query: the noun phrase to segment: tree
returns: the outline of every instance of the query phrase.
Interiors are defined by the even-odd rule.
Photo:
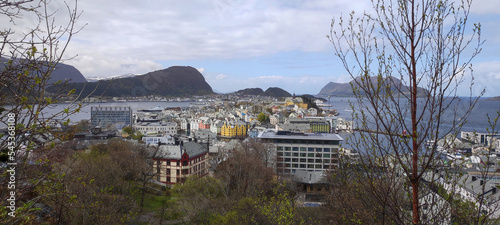
[[[65,81],[54,81],[50,79],[52,73],[63,59],[67,47],[72,38],[81,28],[77,24],[80,13],[76,4],[65,4],[66,11],[55,12],[57,2],[44,0],[36,1],[28,0],[0,1],[0,17],[5,23],[0,33],[0,122],[9,130],[8,137],[0,139],[0,148],[9,150],[9,163],[17,163],[15,167],[15,185],[12,189],[0,188],[0,195],[3,200],[12,195],[16,198],[15,206],[32,205],[39,198],[31,195],[34,188],[42,183],[48,173],[40,174],[31,172],[29,166],[43,158],[44,154],[32,154],[31,152],[36,146],[34,141],[37,136],[46,134],[52,130],[50,121],[56,118],[63,120],[67,126],[68,116],[79,111],[82,106],[79,102],[72,102],[63,110],[49,116],[43,110],[74,92],[57,91],[50,93],[46,92],[46,87]],[[8,217],[5,223],[19,223],[24,219],[23,214],[30,209],[26,207],[19,207],[15,213],[17,217]],[[8,179],[1,179],[1,187],[7,187]],[[2,169],[3,174],[7,169]]]
[[[424,174],[437,167],[435,157],[437,156],[436,145],[438,139],[450,133],[457,134],[467,118],[478,99],[471,96],[465,104],[456,96],[459,87],[467,77],[473,82],[471,60],[481,51],[480,24],[474,24],[471,32],[467,31],[468,19],[471,1],[466,0],[457,5],[451,1],[426,0],[422,1],[390,0],[372,0],[373,16],[366,13],[357,19],[353,11],[347,20],[333,20],[329,39],[333,44],[335,53],[353,80],[353,92],[357,99],[353,114],[358,133],[352,136],[349,141],[353,148],[364,154],[361,161],[371,191],[383,208],[398,212],[405,207],[399,199],[384,191],[376,188],[378,183],[388,177],[392,178],[385,181],[403,187],[411,206],[411,213],[393,213],[391,218],[395,223],[414,224],[427,223],[420,211],[422,205],[419,201],[422,197],[419,193],[424,191],[428,185],[424,186]],[[450,128],[442,126],[445,117],[455,118]],[[429,148],[425,148],[425,143],[433,143]],[[463,111],[457,112],[458,102]],[[382,174],[377,168],[386,168]],[[430,207],[441,207],[438,203]]]
[[[261,123],[263,123],[267,121],[268,120],[268,116],[263,112],[260,112],[257,118]]]
[[[215,177],[221,180],[227,192],[226,195],[233,199],[237,199],[247,197],[254,197],[264,192],[270,191],[273,185],[274,173],[273,169],[268,167],[263,161],[260,155],[255,152],[243,149],[234,149],[230,154],[229,158],[218,165],[215,172]]]

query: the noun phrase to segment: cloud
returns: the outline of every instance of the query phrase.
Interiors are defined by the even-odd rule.
[[[482,89],[485,89],[485,93],[484,96],[500,96],[500,61],[489,61],[487,62],[476,63],[473,65],[475,78],[474,83],[473,94],[478,95]]]
[[[204,68],[195,68],[202,74],[203,74],[205,70]]]
[[[305,51],[326,51],[331,46],[325,36],[328,32],[331,18],[343,7],[350,7],[343,1],[320,1],[316,4],[310,3],[294,3],[226,0],[198,1],[194,4],[185,4],[176,0],[139,2],[131,0],[120,1],[116,0],[104,1],[91,0],[79,2],[79,9],[84,10],[80,22],[89,24],[75,38],[70,47],[70,52],[81,57],[91,57],[97,60],[113,60],[124,61],[123,57],[155,61],[211,59],[245,58],[261,56],[278,52],[298,50]],[[96,70],[107,70],[101,64],[97,64]]]
[[[479,1],[473,1],[471,8],[471,12],[477,14],[498,14],[498,10],[500,7],[500,1],[496,0],[483,0]]]
[[[71,60],[69,64],[73,65],[77,68],[87,77],[104,77],[116,75],[122,75],[130,73],[139,74],[145,74],[145,73],[157,70],[162,69],[162,65],[153,61],[149,60],[141,60],[134,58],[101,59],[90,56],[82,56]]]
[[[218,74],[220,75],[217,75],[215,79],[218,80],[222,80],[227,78],[227,76],[223,74]]]

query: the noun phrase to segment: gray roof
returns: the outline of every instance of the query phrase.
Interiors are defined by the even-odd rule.
[[[338,135],[339,134],[325,133],[301,133],[282,131],[274,132],[270,131],[272,132],[267,131],[269,132],[264,132],[259,134],[258,138],[267,139],[283,139],[304,140],[332,140],[343,141],[343,138]]]
[[[153,158],[169,159],[173,159],[180,160],[182,155],[185,149],[185,151],[188,155],[191,158],[195,157],[204,153],[208,153],[208,151],[205,147],[200,144],[196,142],[188,142],[183,144],[183,148],[181,151],[181,146],[179,145],[160,145],[158,151]]]

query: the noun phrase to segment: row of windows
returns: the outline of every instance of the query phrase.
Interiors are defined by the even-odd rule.
[[[332,159],[310,158],[278,158],[278,162],[292,162],[311,163],[338,163],[338,159],[334,158]]]
[[[176,130],[175,127],[137,127],[134,129],[139,130],[143,130],[141,131],[148,130],[146,131],[152,130],[156,130],[156,131],[160,130],[161,131],[172,130]]]
[[[276,171],[280,174],[295,174],[296,170],[297,169],[279,169]],[[322,168],[324,169],[318,168],[308,168],[305,170],[310,171],[323,171],[325,169],[335,169],[336,167],[332,165],[333,166],[328,166],[328,168]],[[303,168],[300,170],[304,170]]]
[[[305,152],[327,152],[325,153],[334,152],[338,152],[338,148],[323,148],[305,147],[287,147],[279,146],[276,148],[278,152],[288,151],[292,151],[296,152],[298,151]]]
[[[277,155],[279,157],[294,157],[307,158],[305,157],[312,158],[338,158],[338,154],[336,153],[332,154],[326,153],[298,153],[282,152],[278,152]]]

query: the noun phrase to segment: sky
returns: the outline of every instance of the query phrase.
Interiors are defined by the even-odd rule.
[[[340,82],[345,83],[351,80],[340,62],[334,55],[334,49],[326,36],[329,34],[332,19],[347,15],[353,10],[357,12],[370,11],[372,7],[369,0],[329,0],[307,1],[292,0],[282,1],[254,0],[148,0],[144,1],[130,0],[78,0],[78,9],[83,11],[77,25],[86,25],[71,41],[66,53],[67,57],[76,57],[64,62],[76,67],[86,77],[104,77],[128,74],[143,74],[177,65],[197,68],[214,90],[220,93],[227,93],[242,89],[259,87],[265,90],[270,87],[279,87],[291,93],[302,94],[316,94],[329,82]],[[482,26],[482,39],[485,40],[482,53],[472,61],[476,78],[473,94],[477,95],[482,88],[486,88],[485,96],[500,96],[500,0],[475,0],[471,8],[470,22],[480,22]],[[459,89],[459,95],[468,95],[470,89],[466,86]]]

